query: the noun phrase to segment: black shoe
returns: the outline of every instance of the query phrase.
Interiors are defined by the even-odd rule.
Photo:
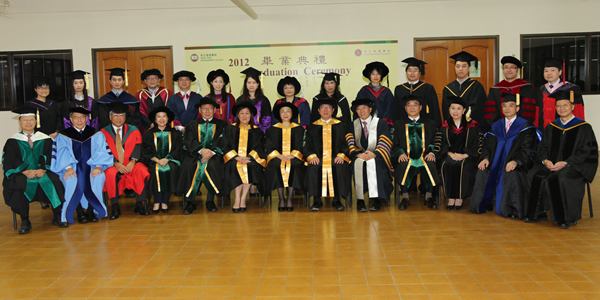
[[[41,207],[42,209],[46,209],[50,208],[50,205],[46,203],[41,203]]]
[[[189,207],[187,207],[183,210],[183,214],[186,215],[192,214],[194,212],[193,208],[192,208],[188,206]]]
[[[160,210],[164,213],[168,213],[169,211],[168,207],[167,209],[162,209]]]
[[[524,217],[523,220],[524,222],[529,223],[536,223],[539,221],[543,221],[548,220],[547,215],[548,214],[544,213],[539,215],[535,218]]]
[[[286,206],[285,208],[287,212],[292,212],[294,209],[293,205],[291,206]]]
[[[451,211],[449,210],[454,210],[455,205],[454,204],[452,205],[446,205],[446,210]]]
[[[158,214],[160,211],[160,209],[154,210],[153,208],[152,213],[153,214]]]
[[[150,213],[149,213],[141,202],[141,201],[137,202],[136,201],[136,205],[134,209],[134,213],[139,213],[139,215],[150,215]]]
[[[99,221],[96,215],[95,213],[94,215],[93,207],[92,209],[91,206],[88,209],[87,214],[88,220],[91,222],[97,222]]]
[[[77,217],[78,223],[83,224],[88,223],[90,221],[88,217],[85,213],[81,213],[83,214],[78,214]]]
[[[318,211],[323,207],[323,203],[320,199],[316,201],[313,200],[313,203],[310,208],[311,211]]]
[[[399,209],[402,210],[406,210],[410,205],[410,200],[407,198],[402,198],[401,202],[398,206]]]
[[[381,201],[378,199],[374,199],[372,202],[371,206],[370,206],[369,210],[373,211],[377,211],[381,210]]]
[[[233,208],[232,206],[232,212],[235,213],[239,213],[240,212],[240,208]]]
[[[201,196],[202,194],[201,190],[199,189],[198,188],[197,194],[195,194]]]
[[[336,200],[335,199],[332,203],[332,207],[338,211],[342,211],[346,209],[345,208],[341,202],[342,201]]]
[[[29,220],[26,220],[22,221],[21,225],[18,231],[18,234],[25,234],[29,233],[32,229],[31,223]]]
[[[278,208],[278,211],[281,212],[285,211],[286,207],[287,206],[280,206],[282,205],[284,201],[280,201]]]
[[[69,226],[69,223],[65,222],[61,222],[61,220],[59,216],[54,216],[52,220],[52,225],[56,226],[60,228],[65,228]]]
[[[509,214],[507,217],[511,219],[515,219],[517,220],[519,219],[517,215],[513,214]]]
[[[192,214],[196,209],[197,207],[195,201],[187,201],[183,200],[186,202],[185,209],[183,210],[183,214],[186,215]]]
[[[426,198],[424,203],[428,208],[433,210],[438,209],[437,205],[433,199],[434,198],[428,197],[430,198]],[[454,210],[458,210],[457,207],[459,207],[455,205],[454,208]],[[462,208],[462,204],[461,207],[458,209]]]
[[[357,200],[357,211],[360,212],[366,212],[368,211],[365,203],[364,200]]]
[[[113,206],[112,204],[112,209],[111,213],[109,217],[110,220],[113,220],[118,219],[121,213],[120,212],[120,208],[118,204],[114,204]]]
[[[126,197],[131,198],[135,198],[136,194],[133,190],[126,190],[125,193]]]
[[[207,211],[212,212],[217,212],[218,210],[217,206],[215,205],[214,201],[207,201],[205,205],[206,205],[206,207]]]
[[[486,211],[494,211],[495,207],[494,207],[493,203],[491,203],[487,206],[486,207]]]
[[[242,212],[246,212],[247,208],[248,207],[241,207],[241,205],[239,209],[241,213]]]
[[[569,222],[558,222],[558,227],[561,229],[568,229],[570,227]]]

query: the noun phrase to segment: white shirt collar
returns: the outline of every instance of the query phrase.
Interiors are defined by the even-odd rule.
[[[412,82],[408,81],[409,84],[414,85],[418,83],[420,81],[418,80],[414,82]]]
[[[321,118],[321,120],[327,124],[334,118],[332,118],[328,119],[330,120],[325,120]]]
[[[366,120],[360,119],[361,125],[364,122],[366,122],[366,126],[367,128],[370,124],[372,120],[372,116],[369,116]]]
[[[156,91],[157,93],[159,87],[154,88],[156,89],[152,89],[148,88],[148,90],[152,95],[156,94]]]
[[[509,119],[505,117],[505,122],[507,125],[510,120],[511,124],[512,124],[517,117],[517,115],[516,115],[511,119]]]
[[[550,84],[548,85],[556,86],[558,83],[559,85],[560,79],[561,78],[557,79],[554,83],[547,82]]]
[[[470,79],[470,77],[466,77],[463,81],[461,81],[457,79],[456,81],[461,85],[463,84],[461,83],[463,83]]]
[[[568,120],[566,121],[568,122],[563,122],[562,119],[559,118],[562,124],[565,125],[569,123],[569,122],[575,118],[575,115],[571,115],[573,116]]]
[[[181,94],[185,96],[188,96],[189,97],[191,93],[191,90],[189,90],[186,92],[180,91]]]
[[[77,130],[79,133],[83,133],[84,129],[85,131],[86,125],[84,125],[84,127],[80,130],[74,127],[76,131]]]
[[[419,116],[413,119],[414,118],[409,117],[410,120],[414,122],[418,121],[420,118],[420,114]]]
[[[112,126],[115,133],[117,133],[117,129],[121,129],[120,132],[121,138],[123,134],[124,125],[123,125],[119,127],[116,127],[113,123]]]
[[[82,101],[83,101],[85,96],[82,94],[83,95],[79,95],[75,94],[74,96],[75,100]]]
[[[209,122],[215,117],[211,117],[211,118],[207,120],[208,119],[202,118],[206,121],[204,122]]]

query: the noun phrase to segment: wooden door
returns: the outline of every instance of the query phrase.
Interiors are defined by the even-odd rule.
[[[495,83],[497,79],[497,64],[496,38],[483,38],[479,39],[418,40],[415,43],[415,57],[426,62],[425,69],[425,75],[420,79],[433,85],[438,95],[438,100],[441,111],[445,111],[441,108],[443,89],[447,84],[456,79],[454,68],[454,60],[449,58],[452,55],[464,50],[474,55],[478,58],[480,65],[480,73],[478,77],[472,77],[483,85],[487,92]],[[472,71],[475,68],[471,67]]]
[[[140,49],[136,50],[116,50],[96,51],[95,88],[95,95],[97,99],[108,92],[112,89],[109,82],[110,71],[105,70],[118,67],[128,70],[127,75],[127,85],[123,87],[125,91],[133,95],[145,86],[141,79],[141,74],[144,70],[149,69],[156,68],[160,70],[164,77],[161,81],[160,85],[172,89],[172,53],[171,49]]]

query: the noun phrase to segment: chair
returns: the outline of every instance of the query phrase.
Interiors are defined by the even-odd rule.
[[[588,182],[586,182],[587,188],[588,200],[589,204],[590,218],[593,218],[593,212],[592,203],[591,192],[590,183]]]

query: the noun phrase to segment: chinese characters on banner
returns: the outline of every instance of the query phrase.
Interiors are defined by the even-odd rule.
[[[271,44],[233,45],[207,46],[185,46],[185,53],[186,69],[195,73],[201,84],[200,94],[205,95],[211,90],[205,78],[211,70],[222,69],[229,75],[231,92],[236,98],[242,94],[244,75],[239,72],[249,67],[253,67],[263,72],[263,91],[272,103],[284,95],[277,95],[277,84],[280,79],[286,76],[296,77],[301,84],[304,97],[311,103],[313,97],[319,93],[323,73],[334,72],[341,74],[340,90],[350,101],[354,100],[358,90],[370,81],[362,76],[362,71],[367,63],[374,61],[384,62],[390,68],[389,81],[392,88],[399,82],[405,81],[404,77],[400,80],[398,76],[398,65],[397,40],[386,40],[382,41],[355,41]],[[387,86],[387,79],[382,82]],[[192,90],[196,88],[194,82]]]

